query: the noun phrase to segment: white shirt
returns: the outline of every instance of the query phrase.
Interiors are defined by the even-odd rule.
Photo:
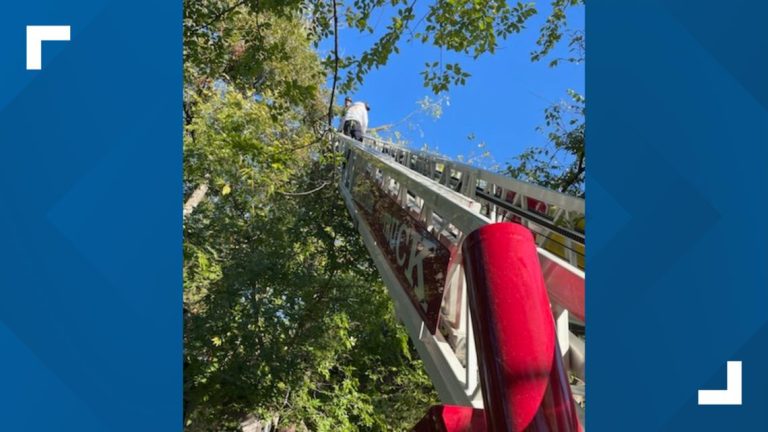
[[[344,122],[351,120],[357,121],[361,126],[363,135],[366,132],[368,124],[368,114],[367,109],[365,103],[361,102],[355,102],[347,109],[346,114],[344,118]]]

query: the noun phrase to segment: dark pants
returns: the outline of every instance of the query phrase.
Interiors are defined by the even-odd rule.
[[[357,121],[353,120],[349,120],[344,122],[343,129],[343,133],[348,136],[352,138],[361,142],[363,141],[363,135],[361,125]]]

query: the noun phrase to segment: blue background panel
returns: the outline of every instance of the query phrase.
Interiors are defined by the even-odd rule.
[[[181,2],[87,0],[74,2],[35,0],[4,4],[0,17],[0,343],[0,430],[153,431],[181,430],[182,370],[181,251],[181,93],[182,89]],[[43,70],[26,71],[25,34],[27,25],[71,25],[71,42],[43,42]]]
[[[756,1],[727,2],[667,0],[621,1],[597,0],[588,3],[587,120],[587,151],[589,158],[587,189],[588,238],[587,275],[589,403],[587,429],[594,431],[737,431],[768,430],[768,243],[766,215],[768,196],[768,32],[763,21],[768,14],[768,3]],[[697,389],[725,389],[727,360],[743,361],[743,406],[697,406]]]
[[[181,2],[117,2],[93,0],[74,2],[36,1],[6,5],[0,17],[0,261],[0,423],[2,430],[181,430]],[[601,431],[666,430],[764,430],[768,421],[768,306],[766,232],[768,113],[768,38],[763,21],[768,5],[757,1],[710,2],[594,0],[588,5],[589,60],[587,64],[588,130],[588,238],[589,382],[588,429]],[[696,405],[696,390],[724,388],[727,360],[744,361],[744,405],[736,407],[701,407]],[[25,71],[25,25],[72,25],[72,42],[44,43],[42,72]]]

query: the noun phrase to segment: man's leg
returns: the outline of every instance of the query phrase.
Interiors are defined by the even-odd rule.
[[[352,132],[352,137],[360,142],[364,141],[363,140],[363,135],[361,126],[356,122],[353,123]]]

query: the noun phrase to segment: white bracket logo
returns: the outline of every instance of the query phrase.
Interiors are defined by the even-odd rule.
[[[70,26],[27,26],[26,43],[26,70],[42,70],[42,41],[70,41]]]
[[[727,384],[725,390],[698,390],[698,405],[742,405],[742,361],[727,361]]]

